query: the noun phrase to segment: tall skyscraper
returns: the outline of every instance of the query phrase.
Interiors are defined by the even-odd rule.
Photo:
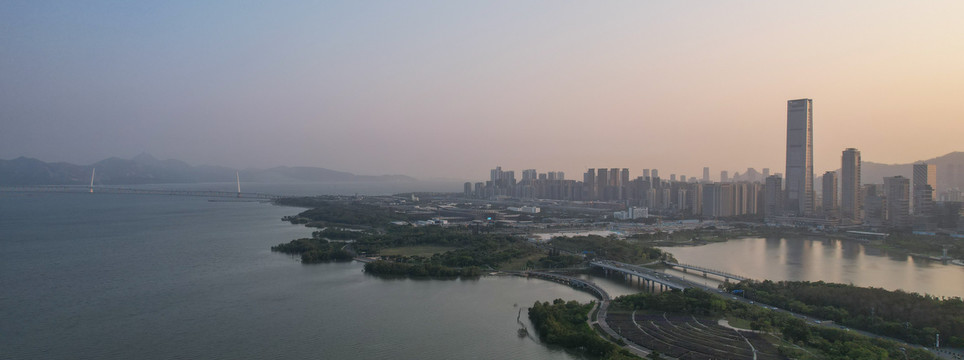
[[[842,152],[841,171],[840,196],[841,217],[859,223],[862,219],[861,172],[861,158],[860,151],[854,148],[848,148]]]
[[[930,215],[933,209],[934,203],[936,199],[937,190],[936,181],[936,164],[918,163],[913,165],[913,213],[916,215]]]
[[[722,183],[724,183],[729,182],[729,178],[728,171],[724,170],[722,172],[721,170],[720,181]]]
[[[703,170],[703,176],[702,180],[705,184],[706,183],[710,181],[710,168],[708,167],[704,167]]]
[[[813,142],[812,133],[813,129],[812,118],[812,99],[800,99],[796,100],[789,100],[787,104],[787,127],[785,187],[786,198],[785,203],[787,210],[798,215],[809,215],[813,213],[814,207],[813,180]]]
[[[888,225],[901,228],[908,227],[911,225],[910,211],[910,180],[901,176],[884,177],[885,197],[885,218]]]
[[[828,171],[823,175],[822,194],[822,206],[824,215],[835,216],[838,211],[838,203],[837,199],[838,195],[837,180],[837,173],[834,171]]]

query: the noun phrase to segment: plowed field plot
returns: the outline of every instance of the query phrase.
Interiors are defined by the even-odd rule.
[[[775,346],[759,334],[751,332],[740,332],[717,325],[716,320],[683,315],[654,314],[610,313],[607,317],[608,325],[634,343],[672,357],[683,359],[754,359],[754,353],[757,360],[776,359],[783,359]]]

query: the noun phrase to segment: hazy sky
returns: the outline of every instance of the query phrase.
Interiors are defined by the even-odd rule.
[[[964,149],[964,1],[724,1],[347,1],[343,2],[185,1],[18,1],[0,0],[0,159],[22,156],[86,164],[111,156],[130,158],[142,152],[189,162],[237,167],[316,166],[364,174],[400,173],[418,177],[486,179],[489,168],[561,170],[576,180],[587,167],[629,167],[635,177],[645,168],[659,168],[662,174],[700,175],[703,166],[710,166],[715,179],[723,169],[743,172],[748,166],[784,172],[787,99],[813,98],[815,172],[838,168],[843,148],[860,148],[864,160],[889,163],[910,162]]]

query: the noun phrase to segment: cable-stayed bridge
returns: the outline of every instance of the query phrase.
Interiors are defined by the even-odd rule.
[[[65,186],[20,186],[16,187],[6,187],[0,188],[0,193],[9,192],[47,192],[70,193],[82,193],[86,192],[116,194],[160,195],[175,196],[187,196],[217,198],[229,198],[253,200],[272,200],[284,197],[280,195],[261,193],[237,192],[209,190],[185,190],[165,189],[143,188],[119,187],[101,187]]]

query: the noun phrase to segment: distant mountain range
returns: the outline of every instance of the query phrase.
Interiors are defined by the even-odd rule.
[[[942,191],[953,188],[964,189],[964,152],[953,152],[942,156],[922,161],[923,162],[936,165],[937,173],[937,182],[938,190]],[[902,176],[913,180],[913,163],[899,164],[884,164],[867,161],[862,161],[861,166],[861,184],[883,184],[883,177]],[[815,174],[815,191],[821,187],[822,183],[823,174]],[[837,169],[838,179],[840,178],[840,169]]]
[[[91,173],[96,168],[95,184],[106,185],[156,184],[167,183],[235,182],[237,172],[245,182],[291,183],[300,182],[412,182],[417,180],[409,176],[399,175],[368,176],[314,167],[278,167],[267,169],[251,169],[239,170],[217,166],[192,166],[180,160],[159,160],[148,154],[143,153],[131,159],[109,158],[90,165],[77,165],[63,162],[49,163],[35,159],[22,157],[11,160],[0,160],[0,186],[59,185],[84,185],[90,183]]]

